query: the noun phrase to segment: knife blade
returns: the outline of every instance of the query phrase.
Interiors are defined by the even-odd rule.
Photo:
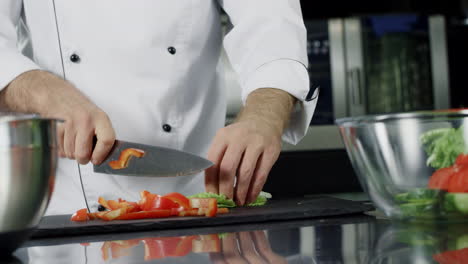
[[[113,147],[105,160],[99,165],[94,165],[93,168],[95,173],[102,173],[115,175],[132,176],[161,177],[172,177],[193,175],[206,169],[214,165],[211,161],[189,153],[173,149],[136,143],[118,140],[116,140]],[[119,169],[113,169],[108,163],[112,161],[119,160],[122,150],[129,149],[136,149],[144,151],[144,156],[139,158],[135,157],[131,157],[126,168]]]

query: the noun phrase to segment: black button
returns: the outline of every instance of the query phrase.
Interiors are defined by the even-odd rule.
[[[106,211],[107,210],[103,205],[99,205],[98,207],[98,211]]]
[[[78,63],[80,61],[80,57],[76,54],[72,54],[70,57],[70,61],[72,61],[74,63]]]
[[[176,53],[176,49],[173,47],[169,47],[168,50],[169,53],[173,55]]]
[[[172,128],[170,125],[166,124],[165,123],[162,127],[165,132],[170,132]]]

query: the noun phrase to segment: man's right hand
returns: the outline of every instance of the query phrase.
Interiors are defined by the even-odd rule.
[[[48,72],[36,70],[24,73],[19,76],[0,92],[0,108],[6,108],[11,111],[39,113],[42,117],[62,119],[66,122],[58,124],[58,133],[59,155],[71,159],[75,159],[81,164],[86,164],[90,161],[94,164],[100,164],[106,157],[114,144],[115,138],[115,133],[109,118],[106,114],[70,83]],[[93,137],[97,136],[97,142],[93,150]]]

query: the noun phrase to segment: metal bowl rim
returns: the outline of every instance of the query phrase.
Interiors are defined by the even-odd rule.
[[[363,125],[367,125],[375,123],[404,120],[405,119],[416,119],[420,120],[441,119],[463,118],[468,117],[468,110],[460,110],[456,111],[450,110],[442,110],[440,111],[425,111],[407,112],[387,114],[369,115],[365,115],[361,116],[340,118],[336,119],[335,122],[338,126],[345,127],[350,127]]]

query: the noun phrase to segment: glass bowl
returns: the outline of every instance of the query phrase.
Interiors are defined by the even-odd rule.
[[[468,155],[463,155],[467,152],[468,126],[468,110],[448,111],[429,111],[343,118],[336,120],[349,157],[353,167],[364,190],[370,197],[376,207],[391,219],[397,219],[415,221],[438,221],[459,222],[468,220]]]

